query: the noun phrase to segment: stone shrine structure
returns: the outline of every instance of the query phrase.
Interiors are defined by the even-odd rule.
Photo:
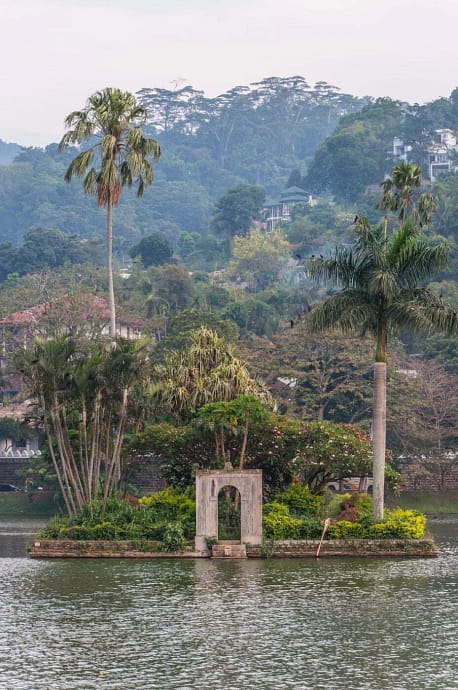
[[[262,470],[257,469],[251,470],[234,469],[230,463],[226,463],[224,470],[198,470],[196,477],[196,528],[195,547],[196,551],[203,551],[207,549],[207,539],[218,538],[218,497],[222,488],[227,486],[234,487],[240,492],[241,506],[241,532],[240,543],[258,545],[262,543]]]

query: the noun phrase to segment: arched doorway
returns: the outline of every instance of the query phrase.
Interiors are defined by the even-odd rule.
[[[223,470],[198,470],[196,477],[196,530],[195,545],[196,551],[203,551],[207,549],[207,539],[218,538],[218,498],[222,487],[233,487],[240,492],[240,544],[262,544],[262,470],[241,470],[235,469],[228,463]]]
[[[227,540],[240,543],[241,537],[241,498],[240,491],[234,486],[227,485],[220,489],[218,497],[218,531],[216,535],[218,541]]]

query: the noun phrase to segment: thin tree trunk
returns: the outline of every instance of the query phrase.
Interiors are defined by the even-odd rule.
[[[90,487],[91,495],[91,500],[95,500],[97,498],[99,490],[100,464],[100,450],[99,446],[100,428],[100,400],[101,394],[99,390],[95,397],[92,423],[90,459],[89,470]]]
[[[79,509],[84,505],[85,501],[84,492],[73,455],[68,436],[68,429],[63,425],[58,408],[57,402],[50,412],[53,426],[55,431],[57,445],[64,471],[68,479],[76,504]]]
[[[110,315],[110,335],[113,339],[116,335],[116,317],[114,291],[113,275],[112,256],[113,230],[112,222],[113,212],[113,204],[110,195],[109,197],[107,207],[107,236],[106,240],[107,262],[108,286],[109,305]]]
[[[384,492],[385,470],[386,428],[386,376],[387,366],[385,362],[374,362],[374,369],[373,419],[372,426],[373,466],[373,516],[375,520],[379,521],[383,519],[384,511]]]
[[[214,431],[215,447],[215,459],[217,463],[221,454],[219,440],[218,431],[216,430]]]
[[[42,399],[42,406],[44,413],[44,425],[50,453],[58,481],[59,487],[67,509],[68,514],[71,515],[75,514],[76,510],[66,475],[61,469],[58,463],[54,449],[52,435],[47,418],[44,401]]]
[[[120,459],[123,435],[127,413],[128,395],[128,389],[124,387],[123,394],[123,398],[121,412],[115,439],[113,446],[112,457],[109,474],[106,478],[105,488],[104,507],[105,508],[107,499],[111,496],[115,488],[119,488],[121,474]]]
[[[247,420],[244,424],[242,443],[240,454],[239,467],[242,470],[244,466],[244,462],[247,444],[248,432],[249,425]]]

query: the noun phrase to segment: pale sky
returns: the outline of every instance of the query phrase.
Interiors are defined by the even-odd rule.
[[[64,119],[69,112],[84,107],[87,97],[108,85],[135,92],[144,87],[173,88],[173,83],[180,79],[212,97],[237,85],[248,84],[266,77],[301,75],[311,84],[322,79],[353,95],[385,96],[420,103],[447,96],[458,84],[458,43],[457,36],[458,4],[455,0],[271,0],[0,0],[0,83],[2,98],[0,110],[0,139],[27,145],[41,146],[60,139],[64,132]]]

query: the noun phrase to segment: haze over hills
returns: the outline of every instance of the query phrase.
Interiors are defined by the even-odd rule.
[[[438,128],[458,129],[458,91],[424,106],[413,106],[388,99],[371,100],[341,93],[338,88],[322,81],[310,86],[304,77],[271,77],[247,86],[237,86],[215,98],[207,98],[204,93],[187,86],[175,89],[142,88],[137,95],[148,111],[147,134],[160,140],[162,156],[155,170],[155,181],[138,204],[127,190],[116,213],[116,236],[118,244],[124,240],[131,244],[155,229],[165,233],[174,244],[181,231],[201,233],[207,231],[215,201],[232,186],[245,183],[263,187],[268,198],[275,199],[285,186],[292,171],[299,170],[307,192],[332,194],[335,199],[354,204],[360,201],[367,185],[377,184],[393,166],[388,153],[395,136],[411,141],[414,149],[423,147]],[[85,196],[78,180],[67,186],[63,181],[64,172],[73,155],[71,151],[59,153],[55,143],[42,148],[24,148],[0,142],[0,154],[3,164],[0,168],[0,240],[18,244],[29,229],[40,227],[54,228],[84,238],[103,237],[105,216],[91,198]]]

